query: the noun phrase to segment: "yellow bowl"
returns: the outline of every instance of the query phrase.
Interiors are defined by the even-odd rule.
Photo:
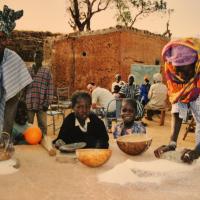
[[[76,155],[79,161],[86,165],[90,167],[98,167],[102,165],[108,161],[112,153],[113,152],[109,149],[77,149],[76,151]]]
[[[121,136],[118,138],[117,139],[117,144],[120,149],[125,153],[129,154],[130,155],[138,155],[144,152],[150,147],[152,140],[153,139],[149,137],[145,134],[130,134],[132,135],[127,135]]]

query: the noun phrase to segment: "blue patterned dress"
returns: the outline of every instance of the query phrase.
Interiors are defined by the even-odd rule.
[[[142,123],[138,121],[134,121],[131,127],[128,128],[124,127],[124,123],[122,122],[116,125],[115,129],[114,130],[113,135],[115,139],[119,137],[120,136],[131,134],[139,134],[144,133],[142,134],[146,133],[146,129],[142,124]]]

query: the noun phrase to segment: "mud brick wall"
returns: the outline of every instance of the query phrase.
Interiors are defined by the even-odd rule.
[[[17,52],[22,58],[25,62],[33,62],[33,57],[34,53],[37,48],[43,49],[44,43],[47,37],[59,35],[60,34],[54,34],[50,32],[44,32],[26,31],[13,31],[11,35],[11,42],[9,46],[7,47]]]
[[[111,85],[114,80],[114,76],[117,72],[121,74],[123,80],[127,81],[128,74],[130,73],[130,66],[135,63],[155,64],[156,60],[161,60],[161,51],[163,47],[168,41],[168,39],[148,32],[149,31],[140,31],[136,29],[131,30],[122,28],[124,29],[107,29],[103,31],[99,31],[82,34],[70,34],[64,38],[55,42],[52,48],[53,53],[52,56],[52,69],[55,87],[70,86],[70,93],[78,89],[86,89],[86,86],[89,81],[93,81],[98,85],[110,89]]]

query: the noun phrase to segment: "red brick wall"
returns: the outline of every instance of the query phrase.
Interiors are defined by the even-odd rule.
[[[54,79],[55,87],[58,87],[70,85],[70,93],[77,89],[86,89],[86,86],[89,81],[93,81],[98,85],[110,89],[111,85],[114,80],[114,75],[117,73],[121,73],[123,79],[127,81],[127,77],[130,72],[130,66],[135,63],[154,64],[156,59],[160,59],[160,56],[162,48],[168,41],[167,39],[160,36],[142,32],[143,31],[123,30],[121,31],[117,30],[108,32],[97,34],[80,35],[66,38],[55,42],[54,47],[54,52],[52,62],[53,69],[52,70]]]

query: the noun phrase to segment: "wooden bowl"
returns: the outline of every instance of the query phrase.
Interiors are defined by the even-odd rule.
[[[120,149],[125,153],[129,154],[130,155],[138,155],[144,152],[150,147],[152,140],[153,139],[149,137],[145,134],[133,134],[129,135],[125,135],[118,138],[117,139],[117,144]]]
[[[79,161],[86,165],[90,167],[98,167],[102,165],[108,161],[112,153],[113,152],[109,149],[77,149],[76,151],[76,155]]]

